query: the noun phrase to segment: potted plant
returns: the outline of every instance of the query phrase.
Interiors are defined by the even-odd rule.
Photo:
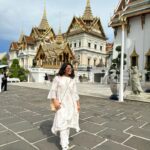
[[[117,54],[118,53],[116,58],[112,60],[112,63],[109,70],[109,78],[110,88],[112,92],[112,96],[111,94],[110,99],[117,100],[118,100],[119,91],[120,85],[120,74],[121,58],[121,46],[117,46],[115,50],[116,50]],[[126,62],[126,54],[124,54],[124,64],[123,64],[125,68]],[[126,86],[125,84],[124,87],[124,91],[126,87]]]

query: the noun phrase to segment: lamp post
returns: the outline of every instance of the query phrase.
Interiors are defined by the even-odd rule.
[[[123,80],[123,71],[124,67],[123,69],[124,62],[124,58],[125,44],[125,22],[124,18],[121,18],[122,24],[122,42],[121,55],[121,59],[120,74],[120,85],[119,98],[119,102],[123,102],[125,100],[123,99],[124,93],[123,94],[124,91],[124,87],[123,83],[124,85]]]

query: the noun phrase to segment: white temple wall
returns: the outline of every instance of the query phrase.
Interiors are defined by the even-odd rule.
[[[144,23],[143,28],[142,30],[141,18],[140,16],[136,17],[130,19],[130,31],[127,36],[127,31],[125,28],[125,52],[127,55],[127,67],[129,68],[131,66],[131,62],[130,57],[134,49],[134,46],[136,51],[139,56],[138,61],[139,70],[143,72],[145,67],[146,58],[145,55],[148,51],[150,48],[150,14],[147,14],[145,17],[145,25]],[[115,51],[116,46],[118,45],[122,45],[122,34],[121,27],[120,27],[117,32],[117,35],[115,39],[114,40],[113,57],[114,58],[115,58],[117,53]]]

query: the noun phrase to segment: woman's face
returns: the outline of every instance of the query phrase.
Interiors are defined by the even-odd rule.
[[[66,69],[65,70],[65,75],[71,75],[72,71],[72,69],[70,65],[67,65]]]

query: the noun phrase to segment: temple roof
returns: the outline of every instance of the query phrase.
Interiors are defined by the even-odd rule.
[[[93,17],[90,4],[90,0],[87,0],[86,8],[85,9],[84,13],[82,17],[84,21],[92,21],[94,17]]]
[[[94,17],[92,21],[91,21],[89,25],[87,25],[85,21],[84,21],[82,17],[74,17],[69,27],[67,32],[67,36],[75,35],[78,34],[85,33],[93,35],[99,37],[103,39],[107,39],[105,34],[101,23],[100,18]]]
[[[40,29],[44,29],[45,30],[49,28],[50,28],[47,18],[46,11],[46,7],[45,5],[43,15],[42,19],[38,28]]]
[[[150,13],[150,0],[130,0],[126,2],[124,1],[126,0],[120,0],[119,4],[116,9],[113,16],[111,17],[110,21],[109,26],[115,27],[116,26],[120,26],[121,24],[120,18],[122,17],[127,18],[128,18],[144,14]]]

